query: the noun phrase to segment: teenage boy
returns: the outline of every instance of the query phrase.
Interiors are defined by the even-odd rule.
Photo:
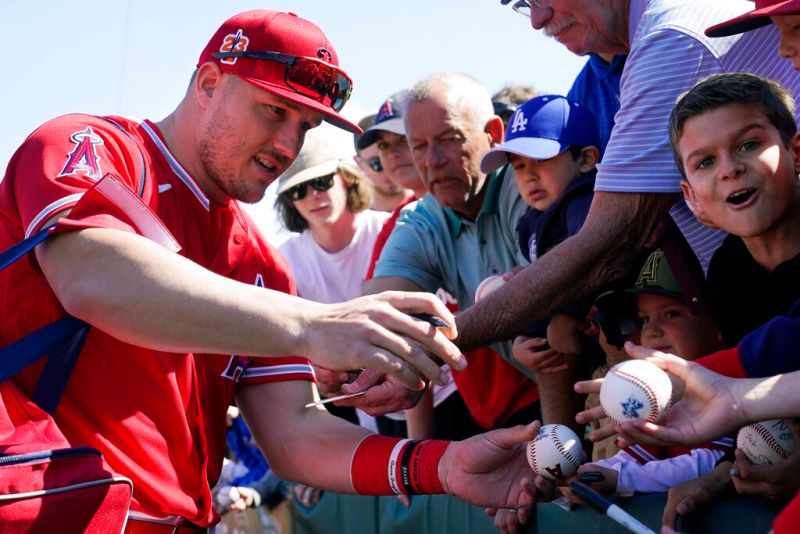
[[[517,227],[521,251],[525,258],[532,262],[581,228],[592,200],[596,165],[600,157],[597,127],[593,114],[586,108],[559,95],[543,95],[531,99],[518,108],[509,120],[509,128],[504,142],[488,151],[482,158],[481,170],[489,174],[510,162],[520,195],[530,209],[520,219]],[[561,310],[548,321],[539,323],[514,340],[513,353],[518,362],[536,371],[544,422],[565,424],[576,427],[574,417],[583,402],[574,393],[571,386],[577,378],[578,361],[576,356],[585,350],[580,327],[590,306],[578,302],[568,309]]]
[[[688,204],[698,215],[731,234],[713,257],[709,271],[710,299],[719,313],[721,297],[730,309],[724,311],[720,327],[724,338],[729,339],[743,327],[734,314],[758,323],[771,307],[776,315],[796,315],[796,307],[786,303],[797,301],[798,293],[790,275],[800,251],[799,218],[800,186],[797,177],[800,166],[800,144],[794,119],[794,104],[788,91],[776,82],[745,73],[714,75],[702,81],[678,99],[669,121],[670,142],[679,168],[684,176],[681,186]],[[734,375],[762,376],[796,368],[793,360],[795,352],[784,348],[792,339],[766,338],[772,349],[748,350],[751,334],[737,348],[700,359],[701,363]],[[744,480],[742,475],[733,478],[737,490],[750,492],[758,485],[760,493],[773,492],[781,483],[781,473],[787,466],[765,467],[756,480]],[[625,425],[621,430],[627,442],[641,439],[641,426]],[[675,506],[684,506],[680,514],[688,513],[687,503],[699,504],[697,497],[687,493],[687,498]],[[780,298],[778,303],[750,290],[751,285]],[[750,469],[741,453],[737,451],[736,460],[741,472]],[[761,327],[755,335],[758,340],[765,330]],[[588,388],[581,384],[575,389],[586,392]],[[791,494],[784,485],[782,493]]]
[[[685,199],[695,212],[731,234],[714,255],[708,273],[710,303],[726,344],[735,345],[744,335],[765,323],[774,316],[785,315],[800,296],[800,285],[795,274],[800,260],[800,143],[794,118],[794,103],[788,91],[776,82],[745,73],[715,75],[701,82],[678,100],[670,119],[670,138],[678,165],[685,177],[681,184]]]

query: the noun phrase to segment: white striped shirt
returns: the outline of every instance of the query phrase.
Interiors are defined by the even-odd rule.
[[[779,37],[773,25],[740,35],[722,38],[707,38],[703,32],[707,27],[752,9],[752,3],[744,0],[631,0],[630,12],[631,42],[630,52],[622,76],[620,90],[621,107],[615,118],[615,125],[596,179],[596,191],[670,193],[679,192],[680,173],[675,164],[669,145],[667,125],[670,112],[678,96],[706,76],[720,72],[747,71],[778,80],[796,95],[800,95],[800,78],[789,63],[777,56]],[[705,268],[725,233],[704,228],[692,216],[684,202],[680,200],[670,212]]]

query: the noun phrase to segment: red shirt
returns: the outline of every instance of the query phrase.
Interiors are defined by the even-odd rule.
[[[773,523],[773,530],[775,534],[790,534],[796,532],[797,527],[800,522],[800,493],[798,493],[781,512],[776,518]]]
[[[239,385],[293,379],[314,380],[309,361],[304,357],[266,358],[162,352],[129,345],[93,327],[54,418],[72,445],[90,445],[102,451],[111,469],[134,480],[133,510],[161,517],[180,515],[202,526],[216,522],[210,490],[219,475],[225,447],[225,414]],[[50,217],[71,207],[70,217],[59,220],[60,232],[93,227],[109,227],[149,236],[129,210],[90,189],[108,172],[134,201],[131,206],[143,208],[129,192],[135,192],[155,212],[181,248],[179,254],[216,273],[240,281],[294,294],[295,287],[283,258],[262,238],[235,200],[223,206],[210,202],[168,151],[153,123],[69,114],[50,121],[35,131],[14,154],[0,188],[0,249],[4,249],[38,230]],[[0,271],[0,343],[5,345],[65,314],[47,282],[28,258]],[[31,395],[39,370],[33,367],[15,377],[15,383]]]
[[[463,371],[452,371],[453,378],[465,404],[476,423],[485,429],[493,429],[501,425],[519,410],[539,400],[538,390],[536,383],[518,371],[489,347],[482,347],[465,353],[469,366]],[[377,238],[366,279],[371,279],[382,250],[395,226],[401,210],[416,199],[410,196],[397,207],[386,221]],[[457,313],[460,309],[454,298],[442,290],[445,294],[442,299],[453,313]]]

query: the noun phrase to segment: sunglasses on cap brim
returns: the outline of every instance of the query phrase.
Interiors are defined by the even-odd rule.
[[[309,186],[320,193],[331,189],[334,183],[334,174],[330,174],[328,175],[313,179],[294,186],[282,193],[285,197],[292,201],[299,201],[306,197]]]
[[[335,111],[340,111],[348,100],[352,90],[352,80],[340,69],[328,63],[316,58],[304,57],[274,52],[242,51],[238,52],[216,52],[211,55],[218,59],[224,59],[237,57],[275,61],[284,65],[284,81],[287,87],[299,94],[315,100],[330,107]]]

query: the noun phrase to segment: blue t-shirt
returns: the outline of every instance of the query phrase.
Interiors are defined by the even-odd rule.
[[[620,81],[627,56],[623,55],[614,56],[611,63],[607,63],[604,59],[592,53],[585,65],[574,81],[572,86],[567,95],[568,99],[579,103],[592,111],[596,119],[601,146],[600,145],[601,154],[604,153],[614,125],[614,117],[620,106]]]

